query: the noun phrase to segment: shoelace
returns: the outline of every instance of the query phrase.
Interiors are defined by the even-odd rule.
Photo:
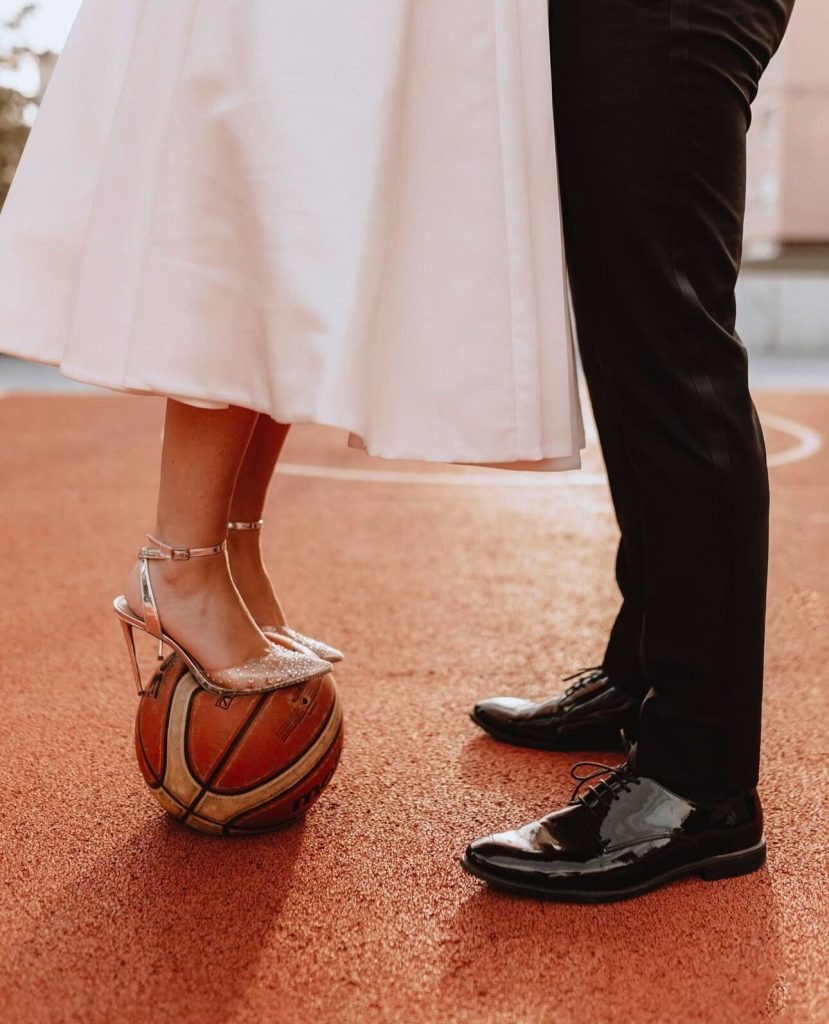
[[[590,804],[591,797],[606,807],[620,797],[622,792],[629,792],[632,785],[640,785],[641,779],[634,774],[628,762],[615,766],[589,761],[580,761],[572,766],[570,774],[577,783],[571,796],[569,804],[581,803],[588,809],[596,803]],[[581,768],[591,768],[595,770],[585,775],[578,774]],[[589,787],[586,792],[580,793],[585,784]]]
[[[602,666],[596,666],[581,669],[570,676],[564,677],[563,682],[569,682],[572,680],[578,680],[567,688],[564,693],[565,696],[570,696],[592,683],[597,681],[603,677],[605,673]]]

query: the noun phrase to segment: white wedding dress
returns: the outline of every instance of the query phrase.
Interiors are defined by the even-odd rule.
[[[321,422],[350,430],[370,453],[387,457],[555,469],[576,467],[583,442],[563,263],[554,146],[546,0],[86,0],[53,77],[0,222],[0,350],[56,365],[69,377],[119,390],[169,396],[196,404],[244,406],[289,423]]]

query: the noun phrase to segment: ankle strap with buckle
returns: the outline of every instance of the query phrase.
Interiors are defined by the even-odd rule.
[[[256,531],[261,530],[264,524],[263,518],[256,521],[246,522],[242,521],[230,522],[228,524],[228,529],[235,531]]]
[[[190,548],[169,546],[148,533],[147,537],[152,546],[142,548],[139,553],[139,558],[157,560],[188,560],[192,558],[201,557],[219,554],[225,551],[227,546],[227,541],[223,540],[220,544],[206,547]]]

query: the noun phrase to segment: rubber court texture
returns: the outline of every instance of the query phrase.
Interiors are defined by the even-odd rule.
[[[110,602],[152,516],[163,405],[155,399],[88,396],[9,396],[0,401],[2,555],[0,1017],[5,1022],[199,1022],[494,1024],[783,1021],[822,1024],[829,1018],[829,843],[829,446],[829,394],[758,393],[772,458],[773,534],[763,776],[769,855],[768,868],[749,877],[712,884],[691,878],[633,902],[597,907],[543,905],[498,895],[461,872],[456,859],[468,839],[529,820],[569,797],[571,756],[501,747],[476,731],[466,714],[480,695],[552,692],[561,676],[598,658],[617,601],[611,573],[616,533],[595,445],[584,474],[539,481],[480,471],[379,463],[346,449],[343,434],[301,427],[292,435],[269,506],[265,544],[292,624],[346,649],[347,661],[337,674],[347,715],[346,749],[335,781],[304,822],[271,836],[226,840],[192,833],[166,818],[142,784],[132,753],[133,683]]]

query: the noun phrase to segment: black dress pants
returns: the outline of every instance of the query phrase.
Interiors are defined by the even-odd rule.
[[[745,152],[751,105],[763,70],[782,39],[794,0],[549,0],[552,72],[564,231],[579,343],[621,533],[616,575],[624,600],[603,663],[612,681],[643,699],[636,756],[637,770],[688,797],[707,802],[744,794],[758,783],[768,536],[768,481],[762,433],[748,389],[746,352],[735,332],[735,285],[740,263],[745,199]]]

